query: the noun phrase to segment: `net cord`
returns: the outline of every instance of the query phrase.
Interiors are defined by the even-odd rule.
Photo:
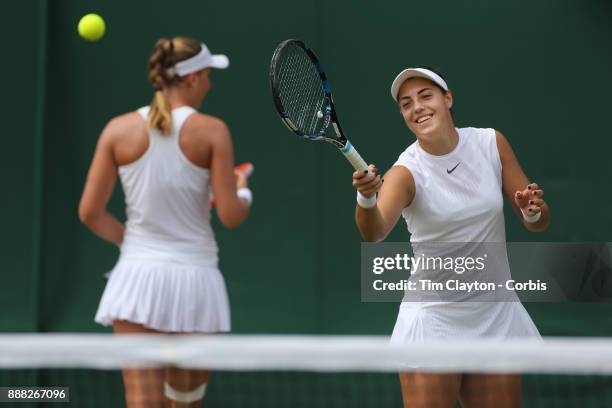
[[[376,336],[319,336],[183,335],[127,335],[116,336],[107,334],[0,334],[0,365],[1,369],[34,368],[75,368],[118,369],[123,367],[168,366],[238,371],[265,371],[272,370],[334,372],[389,372],[406,371],[451,372],[490,372],[612,374],[612,340],[596,338],[549,338],[542,342],[530,340],[477,340],[419,344],[391,345],[388,337]]]

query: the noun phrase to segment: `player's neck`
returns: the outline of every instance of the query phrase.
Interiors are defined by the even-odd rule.
[[[199,107],[199,104],[183,92],[176,89],[171,88],[164,90],[164,94],[169,105],[171,109],[175,109],[184,106],[188,106],[192,107],[196,109]]]
[[[448,127],[441,129],[437,132],[421,136],[418,137],[418,142],[421,148],[431,155],[440,156],[445,155],[453,151],[459,143],[459,136],[457,131],[451,122]]]

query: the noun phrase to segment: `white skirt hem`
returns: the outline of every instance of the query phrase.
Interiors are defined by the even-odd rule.
[[[101,299],[95,318],[96,322],[105,326],[112,325],[114,320],[125,320],[139,324],[152,329],[164,332],[207,333],[227,332],[231,330],[229,303],[225,283],[223,277],[217,268],[158,262],[152,262],[129,260],[120,260],[111,272],[110,277]]]
[[[401,304],[396,323],[391,338],[391,344],[401,344],[419,342],[482,338],[496,338],[500,339],[519,338],[525,338],[541,340],[541,335],[522,304],[518,302],[405,302]]]

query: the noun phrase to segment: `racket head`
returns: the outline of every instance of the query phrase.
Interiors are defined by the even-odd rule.
[[[298,136],[311,140],[324,140],[334,144],[340,148],[345,146],[346,140],[339,126],[332,98],[331,89],[322,65],[312,50],[306,47],[303,41],[292,39],[284,41],[278,45],[272,57],[270,69],[270,82],[274,104],[284,124]]]

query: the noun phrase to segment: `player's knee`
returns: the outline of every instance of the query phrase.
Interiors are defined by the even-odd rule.
[[[164,393],[165,397],[172,401],[186,404],[190,404],[202,400],[205,394],[207,383],[204,383],[197,387],[189,391],[180,391],[173,388],[167,381],[164,385]]]

